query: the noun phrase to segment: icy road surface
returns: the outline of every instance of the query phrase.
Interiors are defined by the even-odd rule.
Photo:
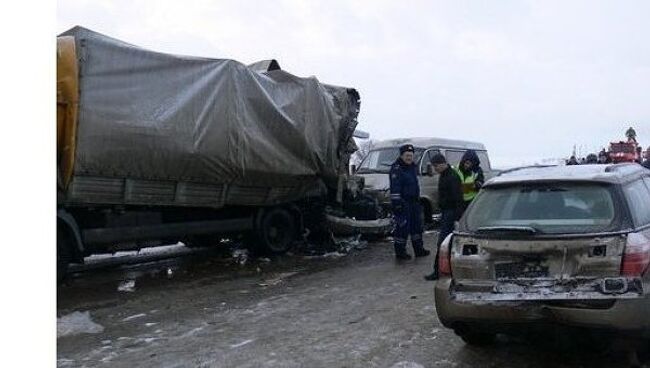
[[[551,367],[626,367],[626,354],[607,348],[587,349],[571,345],[572,338],[558,344],[542,345],[525,340],[502,338],[496,346],[481,349],[467,346],[449,330],[442,327],[436,318],[432,293],[433,284],[421,279],[430,269],[432,257],[398,264],[394,261],[390,242],[376,242],[347,256],[319,257],[287,256],[269,259],[250,259],[243,265],[217,250],[207,249],[193,251],[181,250],[178,257],[165,260],[144,260],[139,264],[132,260],[118,267],[109,259],[108,267],[102,267],[102,259],[95,259],[90,270],[74,274],[58,291],[58,314],[60,322],[83,313],[84,327],[58,338],[57,365],[61,367]],[[435,234],[427,234],[425,238],[429,248],[435,239]],[[87,325],[103,327],[88,330]]]

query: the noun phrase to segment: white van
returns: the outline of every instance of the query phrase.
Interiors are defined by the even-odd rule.
[[[412,144],[415,149],[415,161],[419,168],[418,172],[424,223],[431,223],[439,214],[437,190],[438,186],[438,176],[435,172],[432,176],[427,175],[427,166],[435,153],[442,153],[453,167],[457,167],[464,153],[470,149],[474,150],[479,157],[486,181],[495,174],[491,167],[487,150],[483,144],[474,142],[437,138],[419,138],[408,138],[394,139],[377,142],[372,148],[356,170],[357,175],[364,177],[365,183],[365,191],[376,195],[382,205],[386,209],[390,209],[389,186],[389,178],[388,174],[391,166],[399,156],[399,147],[405,144]]]

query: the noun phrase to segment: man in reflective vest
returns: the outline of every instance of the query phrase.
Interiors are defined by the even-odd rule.
[[[412,145],[408,144],[400,147],[400,156],[391,167],[390,172],[390,195],[393,214],[396,222],[396,227],[393,234],[394,240],[395,255],[398,260],[408,260],[412,258],[406,251],[406,246],[407,240],[410,234],[412,244],[416,257],[423,257],[430,254],[429,250],[424,249],[422,236],[423,231],[420,202],[420,190],[417,175],[417,166],[414,162],[414,149]]]
[[[483,171],[480,166],[480,161],[477,154],[474,150],[467,150],[463,156],[459,164],[459,168],[456,170],[461,182],[463,194],[463,213],[477,195],[484,182],[484,176]]]

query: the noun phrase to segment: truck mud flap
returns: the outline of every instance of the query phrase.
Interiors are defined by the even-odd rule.
[[[368,235],[388,235],[392,230],[392,222],[390,218],[386,218],[373,220],[358,220],[350,218],[343,218],[327,214],[326,219],[328,227],[334,235],[353,235],[357,234]]]

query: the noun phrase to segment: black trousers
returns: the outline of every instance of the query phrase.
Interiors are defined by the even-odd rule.
[[[438,256],[440,251],[441,244],[444,240],[449,234],[453,233],[455,221],[457,220],[458,214],[458,209],[447,209],[442,211],[440,225],[440,229],[437,242],[437,250],[434,263],[434,267],[433,272],[437,274],[438,268],[439,260]]]

